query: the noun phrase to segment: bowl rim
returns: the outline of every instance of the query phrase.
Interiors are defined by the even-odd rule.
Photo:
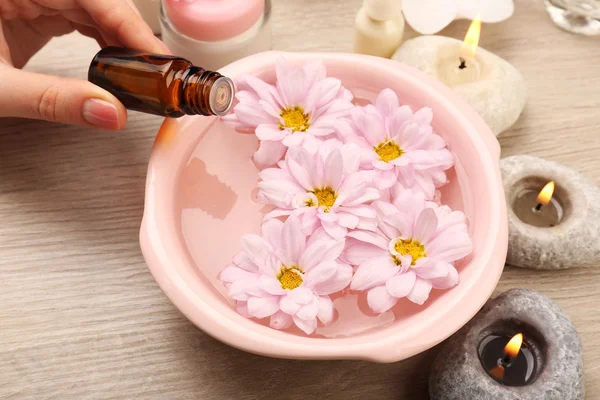
[[[456,300],[453,310],[461,306],[461,312],[452,316],[441,315],[437,326],[444,326],[432,338],[418,343],[405,343],[401,334],[388,337],[381,341],[342,346],[333,345],[341,339],[314,338],[315,344],[303,342],[291,344],[287,341],[275,339],[241,327],[228,320],[192,293],[185,281],[173,273],[169,265],[181,258],[167,238],[174,234],[174,229],[160,213],[160,209],[154,196],[161,172],[165,166],[159,165],[157,154],[160,150],[160,143],[175,130],[181,121],[165,119],[160,129],[149,161],[144,211],[140,231],[140,244],[143,256],[156,282],[171,301],[184,315],[198,327],[213,337],[233,347],[249,352],[272,357],[298,359],[360,359],[378,362],[393,362],[405,359],[431,348],[456,332],[473,317],[491,296],[500,278],[506,257],[508,241],[508,222],[506,216],[506,204],[499,167],[500,146],[495,136],[476,112],[448,88],[435,79],[416,69],[391,60],[355,54],[335,53],[292,53],[271,51],[252,55],[229,65],[219,71],[224,75],[234,78],[252,71],[258,71],[274,63],[277,57],[284,56],[291,62],[318,59],[325,61],[341,61],[360,64],[382,70],[397,78],[414,80],[417,86],[444,104],[450,112],[462,120],[467,135],[480,154],[481,163],[488,164],[489,178],[497,183],[490,186],[498,191],[490,196],[491,209],[497,209],[487,230],[490,236],[485,247],[488,265],[494,265],[478,277],[476,293],[467,299],[463,296]],[[218,119],[209,117],[208,127]]]

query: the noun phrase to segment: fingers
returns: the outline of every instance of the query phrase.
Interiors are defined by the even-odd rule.
[[[8,116],[38,119],[68,124],[95,126],[104,129],[117,130],[123,128],[127,119],[127,114],[125,108],[114,96],[97,86],[82,80],[42,75],[15,69],[4,65],[0,65],[0,74],[3,78],[0,82],[0,117]]]
[[[89,26],[76,24],[72,24],[78,32],[83,35],[90,38],[95,39],[99,46],[103,48],[109,45],[107,41],[101,33],[94,28]]]
[[[168,48],[159,40],[154,35],[151,29],[144,21],[129,2],[121,0],[107,0],[103,1],[93,0],[80,0],[81,5],[92,17],[98,25],[99,29],[113,34],[123,46],[143,51],[155,53],[168,53]]]

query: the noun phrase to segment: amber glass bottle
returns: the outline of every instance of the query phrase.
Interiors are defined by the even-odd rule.
[[[129,109],[169,117],[179,117],[185,115],[226,115],[232,106],[235,90],[232,81],[216,72],[210,71],[194,66],[188,60],[178,57],[145,53],[134,50],[116,47],[106,47],[94,57],[88,72],[88,80],[113,94]]]

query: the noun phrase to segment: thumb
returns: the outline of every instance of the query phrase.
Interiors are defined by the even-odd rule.
[[[93,126],[105,129],[117,130],[123,128],[127,119],[127,112],[123,105],[111,94],[90,82],[82,80],[43,75],[16,69],[0,64],[0,117],[18,117],[38,119],[68,124]]]

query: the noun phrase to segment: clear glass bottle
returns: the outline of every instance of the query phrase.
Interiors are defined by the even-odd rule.
[[[596,35],[600,35],[600,0],[545,0],[546,8],[553,22],[560,27],[568,31],[573,33],[591,36]]]
[[[235,91],[233,82],[220,74],[194,65],[184,58],[165,55],[151,54],[129,49],[114,47],[103,48],[94,58],[88,72],[88,80],[110,92],[121,101],[127,109],[169,117],[179,117],[185,115],[216,115],[221,116],[227,114],[232,107]]]
[[[191,1],[169,0],[162,0],[160,19],[163,42],[168,46],[172,53],[184,57],[197,64],[201,64],[212,70],[216,70],[237,60],[256,53],[270,50],[272,46],[271,21],[271,0],[199,0]]]

